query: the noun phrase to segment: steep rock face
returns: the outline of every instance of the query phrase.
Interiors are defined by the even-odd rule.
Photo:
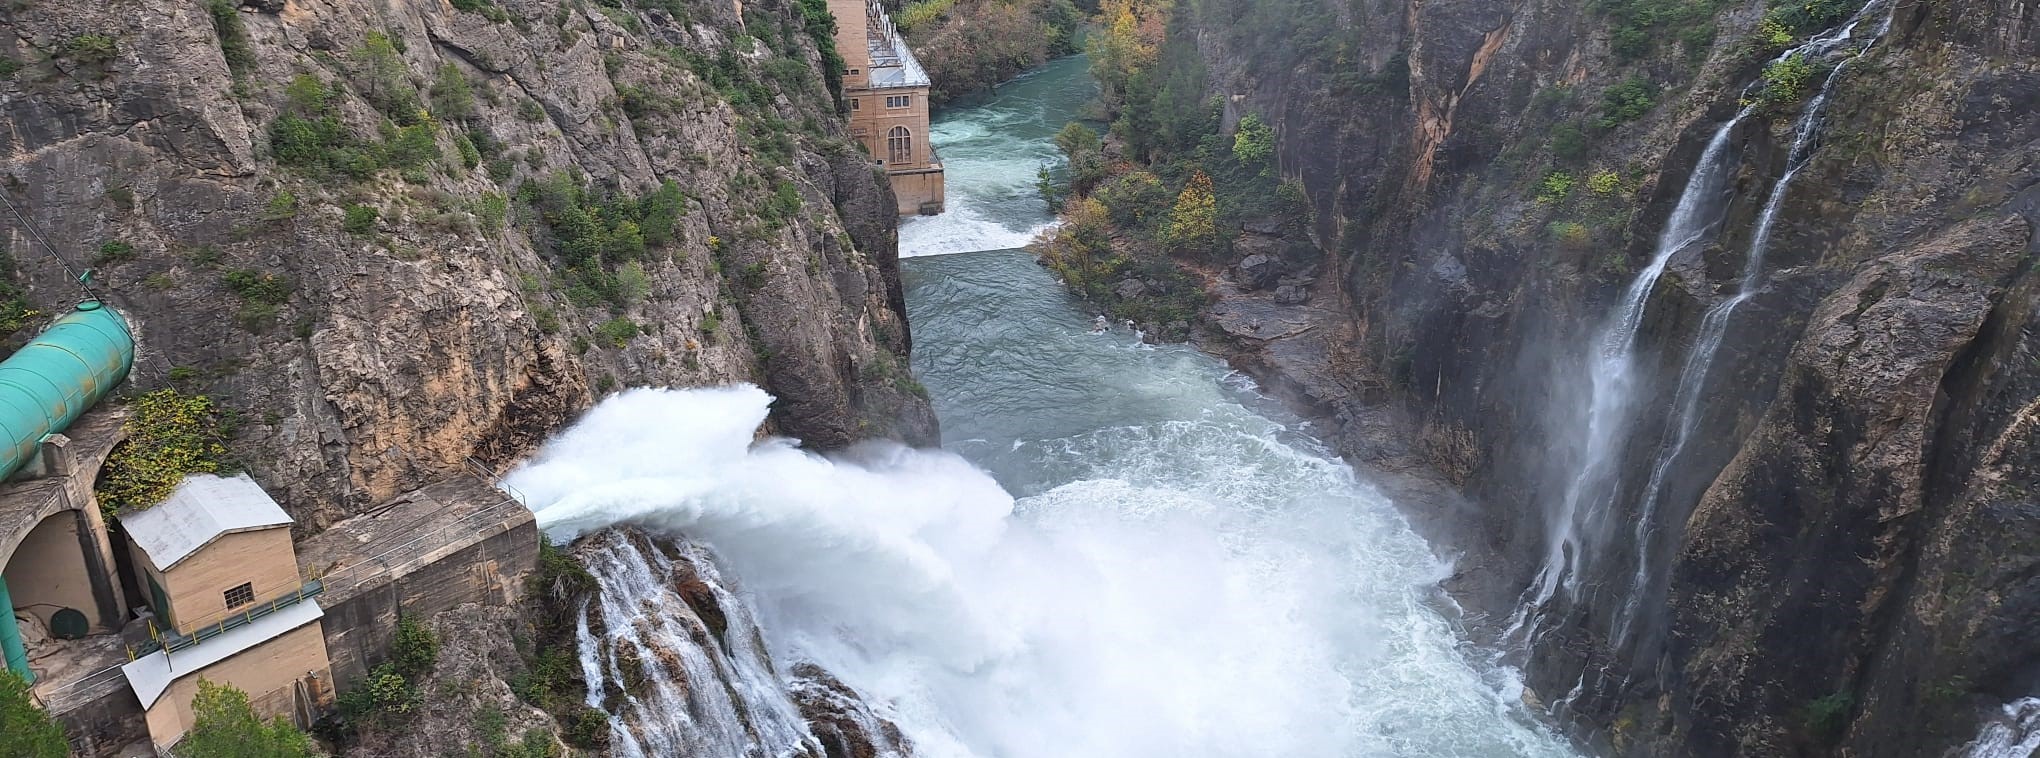
[[[933,416],[905,377],[909,344],[896,268],[896,232],[887,185],[843,134],[808,22],[795,2],[631,3],[616,7],[534,0],[485,3],[294,1],[247,7],[147,0],[107,7],[18,2],[6,9],[0,51],[16,68],[0,84],[7,196],[74,267],[96,259],[96,289],[136,322],[141,349],[132,386],[173,385],[218,396],[242,419],[233,448],[309,531],[472,460],[507,462],[612,387],[756,381],[778,395],[776,430],[830,448],[870,435],[932,440]],[[33,303],[60,308],[78,292],[20,224],[7,224],[8,251]],[[620,201],[650,198],[665,185],[662,210]]]
[[[1355,458],[1440,469],[1483,504],[1475,519],[1493,554],[1470,561],[1509,580],[1468,582],[1486,606],[1510,609],[1544,556],[1547,512],[1583,461],[1560,443],[1578,422],[1603,316],[1648,257],[1708,138],[1747,103],[1759,110],[1729,136],[1730,177],[1702,241],[1679,249],[1649,300],[1638,336],[1639,391],[1612,501],[1609,573],[1581,577],[1581,601],[1552,607],[1537,635],[1529,682],[1581,735],[1620,754],[1932,754],[1967,740],[1983,712],[2040,689],[2040,651],[2020,631],[2038,623],[2032,416],[2040,385],[2034,323],[2040,155],[2040,28],[2026,6],[1989,0],[1874,6],[1864,31],[1891,18],[1889,34],[1837,77],[1806,161],[1781,199],[1757,290],[1735,311],[1699,392],[1691,439],[1664,485],[1655,555],[1669,557],[1669,588],[1643,596],[1635,634],[1613,639],[1637,546],[1627,536],[1644,478],[1667,443],[1674,385],[1708,310],[1735,294],[1758,216],[1788,165],[1794,121],[1811,86],[1786,99],[1751,87],[1775,49],[1759,35],[1767,3],[1725,3],[1686,28],[1654,30],[1640,42],[1607,8],[1564,0],[1324,3],[1296,0],[1243,14],[1222,1],[1194,4],[1170,44],[1192,43],[1229,124],[1252,112],[1275,128],[1283,173],[1303,181],[1328,270],[1295,318],[1316,323],[1310,342],[1229,328],[1226,314],[1281,308],[1235,292],[1215,309],[1242,358],[1341,420],[1341,443]],[[1336,301],[1344,318],[1328,324],[1322,309]]]

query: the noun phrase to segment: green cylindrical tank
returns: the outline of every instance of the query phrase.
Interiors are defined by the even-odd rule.
[[[134,342],[120,314],[96,301],[85,301],[0,364],[0,482],[11,476],[34,457],[44,437],[64,430],[126,377],[133,363]]]
[[[32,683],[34,679],[32,671],[29,667],[24,645],[16,621],[11,600],[4,577],[0,577],[0,667],[13,672]]]

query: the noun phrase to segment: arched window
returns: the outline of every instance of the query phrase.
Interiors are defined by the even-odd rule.
[[[913,159],[913,151],[912,140],[909,130],[902,126],[895,126],[890,131],[888,137],[888,164],[910,163]]]

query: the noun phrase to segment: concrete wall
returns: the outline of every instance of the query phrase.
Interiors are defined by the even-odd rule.
[[[15,608],[42,621],[50,629],[54,613],[63,608],[75,609],[94,622],[93,632],[114,631],[99,616],[97,591],[106,583],[94,581],[92,568],[87,562],[80,538],[81,514],[77,511],[62,511],[43,519],[22,541],[11,556],[0,556],[5,559],[4,574],[7,579]]]
[[[898,213],[905,215],[942,212],[945,200],[945,182],[943,170],[929,169],[888,175],[898,203]]]
[[[192,701],[197,692],[197,683],[200,677],[216,683],[229,684],[249,694],[256,713],[265,719],[278,716],[293,718],[296,704],[294,686],[298,681],[309,678],[319,683],[307,687],[312,693],[331,692],[323,683],[330,680],[330,665],[319,623],[315,621],[207,667],[196,673],[177,680],[145,714],[150,735],[157,745],[171,745],[193,725]]]
[[[181,633],[189,634],[195,629],[224,620],[231,613],[225,602],[225,591],[244,583],[251,583],[258,602],[296,591],[301,583],[288,527],[274,527],[267,529],[223,535],[166,572],[155,572],[153,566],[149,569],[168,595],[176,627]]]
[[[471,602],[510,607],[522,602],[525,580],[536,565],[540,535],[529,512],[518,510],[510,521],[484,528],[480,539],[409,566],[396,567],[389,575],[343,595],[321,600],[326,612],[324,623],[327,647],[332,659],[333,682],[339,690],[350,688],[370,670],[387,660],[399,613],[423,619]]]

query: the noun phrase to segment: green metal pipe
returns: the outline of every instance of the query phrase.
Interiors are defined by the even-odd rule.
[[[58,320],[36,338],[0,364],[0,481],[4,481],[33,459],[44,437],[64,430],[127,376],[134,359],[134,341],[124,320],[113,309],[88,300]]]
[[[34,676],[28,665],[28,661],[14,612],[11,600],[4,577],[0,577],[0,658],[4,658],[4,668],[17,674],[27,681],[34,682]]]

